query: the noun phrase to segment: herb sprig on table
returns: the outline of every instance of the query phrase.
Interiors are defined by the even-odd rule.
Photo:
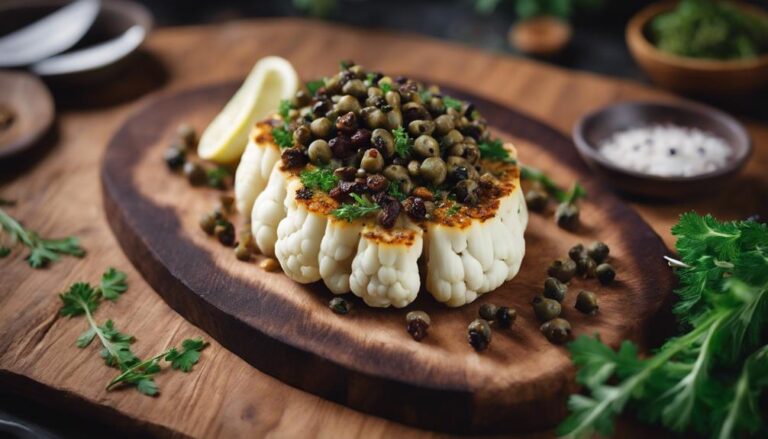
[[[79,244],[79,240],[75,237],[68,237],[60,239],[50,239],[41,237],[35,232],[24,228],[22,224],[9,215],[4,210],[0,209],[0,239],[4,234],[9,237],[9,241],[5,244],[0,244],[0,257],[4,257],[10,254],[12,246],[20,243],[29,249],[30,252],[27,258],[29,265],[34,268],[41,268],[52,262],[58,261],[61,255],[69,255],[77,257],[81,257],[85,255],[85,251]]]
[[[679,300],[674,310],[685,331],[669,340],[650,357],[639,357],[637,346],[625,340],[617,352],[604,345],[598,337],[582,336],[569,345],[573,359],[579,369],[577,380],[589,390],[591,396],[573,395],[568,403],[572,414],[559,428],[559,434],[568,437],[588,437],[594,432],[607,436],[612,433],[613,418],[629,406],[641,419],[658,423],[675,432],[691,432],[721,438],[749,436],[757,437],[768,433],[768,426],[758,410],[760,396],[768,386],[768,232],[768,226],[753,221],[719,222],[711,216],[686,213],[673,229],[681,261],[673,261],[681,285],[676,291]]]
[[[200,352],[207,344],[201,339],[187,339],[182,342],[181,348],[172,347],[143,361],[132,351],[131,346],[135,340],[133,336],[119,331],[111,319],[99,326],[96,322],[94,314],[104,300],[116,301],[127,289],[126,274],[110,267],[102,276],[99,286],[94,287],[84,282],[78,282],[72,285],[69,290],[59,295],[62,305],[59,313],[64,316],[73,317],[84,315],[88,323],[88,328],[76,339],[76,347],[85,348],[97,338],[102,347],[100,354],[108,366],[117,368],[122,372],[107,384],[106,389],[110,390],[119,385],[135,386],[139,392],[153,397],[159,391],[154,379],[155,375],[161,371],[161,360],[169,362],[172,368],[188,372],[192,370],[193,365],[199,361]]]

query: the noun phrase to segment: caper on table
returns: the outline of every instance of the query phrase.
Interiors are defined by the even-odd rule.
[[[481,351],[487,348],[491,341],[491,329],[488,321],[481,319],[475,319],[468,327],[468,343],[477,351]]]
[[[580,243],[579,243],[570,248],[568,254],[570,258],[574,261],[578,262],[579,260],[580,259],[587,256],[585,250],[584,246]]]
[[[578,227],[580,210],[576,204],[570,203],[562,203],[558,205],[555,214],[555,220],[559,227],[569,230],[574,230]]]
[[[172,170],[176,170],[182,167],[185,163],[186,159],[186,155],[185,151],[180,148],[176,145],[173,145],[165,151],[164,155],[164,159],[168,167]]]
[[[220,216],[215,213],[206,213],[199,219],[199,224],[202,230],[209,235],[213,235],[215,230],[217,220]]]
[[[548,321],[558,317],[561,313],[561,306],[558,301],[541,296],[537,296],[532,300],[532,304],[536,317],[543,322]]]
[[[616,274],[613,268],[610,264],[606,263],[602,263],[596,267],[596,276],[602,285],[606,285],[612,282],[615,278]]]
[[[541,325],[540,330],[551,343],[558,344],[562,344],[571,339],[572,332],[571,325],[567,320],[560,318],[555,318],[555,319],[548,321]]]
[[[542,212],[546,209],[549,199],[549,197],[546,192],[541,189],[537,188],[531,188],[526,192],[525,197],[526,202],[527,206],[531,211],[538,212]]]
[[[222,245],[229,247],[233,246],[235,242],[235,232],[234,227],[232,223],[225,219],[218,219],[214,228],[214,234]]]
[[[597,298],[595,294],[589,291],[581,290],[577,296],[575,308],[581,312],[586,314],[593,315],[597,312],[599,307],[597,302]]]
[[[605,243],[598,241],[592,243],[589,247],[587,251],[588,256],[594,260],[599,264],[605,261],[608,257],[610,250],[608,246]]]
[[[516,310],[505,306],[501,306],[497,309],[495,321],[498,326],[502,328],[509,328],[513,324],[516,319],[517,315]]]
[[[179,126],[177,130],[177,135],[180,141],[182,141],[185,148],[193,148],[197,146],[197,136],[195,131],[193,127],[188,124],[184,123]]]
[[[344,315],[349,313],[352,307],[352,303],[342,297],[333,297],[329,302],[329,307],[333,312],[337,314]]]
[[[597,263],[591,258],[587,256],[582,256],[576,263],[577,270],[577,274],[581,275],[585,278],[592,278],[596,276],[596,271]]]
[[[491,303],[484,303],[479,307],[478,312],[479,317],[483,319],[488,321],[492,321],[496,319],[498,308],[497,306]]]
[[[426,337],[431,320],[428,314],[422,311],[412,311],[406,314],[406,331],[412,336],[414,340],[419,341]]]
[[[548,277],[544,283],[544,297],[555,300],[559,302],[563,301],[566,295],[568,287],[558,279],[554,277]]]
[[[186,162],[183,167],[183,171],[185,176],[191,185],[196,186],[201,186],[207,183],[207,176],[206,172],[202,166],[196,163],[192,162]]]
[[[548,275],[566,283],[570,281],[574,276],[576,272],[577,267],[575,262],[569,259],[558,259],[551,264],[547,271]]]

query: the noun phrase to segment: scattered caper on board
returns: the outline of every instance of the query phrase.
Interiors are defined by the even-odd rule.
[[[185,164],[186,160],[186,152],[178,147],[177,145],[173,145],[165,151],[164,155],[164,159],[169,169],[173,170],[177,170]]]
[[[548,321],[541,325],[540,330],[551,343],[558,344],[563,344],[571,338],[572,331],[570,323],[566,320],[561,318],[555,318],[555,319]]]
[[[611,265],[607,263],[602,263],[596,267],[596,276],[602,285],[606,285],[610,283],[614,280],[616,275],[615,271]]]
[[[540,321],[545,322],[557,318],[561,313],[562,308],[559,302],[539,295],[534,298],[531,303],[536,316]]]
[[[595,277],[597,264],[591,257],[585,256],[577,261],[577,274],[581,275],[584,278],[591,278]]]
[[[589,247],[587,251],[588,256],[598,263],[598,264],[604,262],[608,257],[610,250],[608,246],[605,243],[598,241],[592,243]]]
[[[486,303],[481,305],[478,311],[479,317],[483,319],[488,321],[492,321],[496,319],[498,308],[496,305],[490,303]]]
[[[548,277],[544,283],[544,297],[555,300],[559,302],[563,301],[567,292],[567,286],[556,278],[552,277]]]
[[[569,230],[574,230],[578,227],[579,221],[580,209],[576,204],[570,203],[562,203],[558,205],[555,214],[555,221],[559,227]]]
[[[352,305],[349,301],[342,297],[333,297],[329,302],[329,307],[335,314],[345,315],[349,313],[351,309]]]
[[[570,248],[568,254],[571,259],[576,262],[583,258],[587,256],[584,246],[580,243]]]
[[[222,245],[230,247],[235,244],[235,231],[234,227],[232,223],[225,219],[222,218],[217,220],[214,229],[214,234]]]
[[[431,320],[428,314],[422,311],[412,311],[406,314],[406,330],[411,335],[414,340],[419,341],[426,337]]]
[[[276,259],[271,257],[268,257],[264,259],[259,263],[259,267],[266,271],[271,272],[278,270],[280,268],[280,264],[279,263]]]
[[[499,327],[504,328],[509,328],[513,324],[516,319],[517,315],[516,310],[505,306],[500,306],[497,310],[496,315],[495,322]]]
[[[596,295],[590,291],[582,290],[578,294],[575,306],[576,309],[583,313],[587,314],[592,315],[596,314],[599,308]]]
[[[468,327],[468,343],[477,351],[481,351],[486,349],[490,343],[491,339],[491,329],[488,321],[481,319],[475,319]]]
[[[576,273],[576,263],[569,259],[558,259],[551,264],[547,271],[548,275],[566,283],[570,281]]]
[[[177,132],[177,136],[180,141],[183,142],[184,147],[191,149],[197,147],[197,136],[195,130],[189,124],[183,123],[178,127]]]
[[[545,191],[539,188],[533,187],[526,192],[525,197],[526,202],[527,206],[531,211],[538,212],[542,212],[546,209],[549,199],[549,198]]]
[[[202,216],[199,221],[199,225],[204,232],[209,235],[213,235],[215,230],[217,220],[221,217],[215,212],[212,213],[207,213]]]
[[[193,162],[186,162],[183,166],[183,172],[185,176],[191,185],[196,186],[201,186],[207,183],[207,174],[201,165]]]

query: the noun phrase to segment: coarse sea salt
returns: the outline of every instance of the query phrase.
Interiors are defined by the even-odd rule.
[[[659,124],[622,130],[613,134],[598,146],[598,150],[606,159],[623,168],[657,176],[696,176],[724,167],[731,153],[731,148],[723,139],[700,129],[669,124]]]

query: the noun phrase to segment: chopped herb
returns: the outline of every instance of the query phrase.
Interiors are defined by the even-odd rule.
[[[190,372],[192,368],[199,360],[200,352],[207,344],[203,340],[198,338],[199,339],[187,339],[182,342],[182,349],[171,348],[165,357],[165,361],[170,361],[173,369],[181,370],[184,372]]]
[[[448,108],[452,108],[458,111],[461,111],[462,104],[461,101],[452,97],[446,95],[444,96],[443,97],[443,101],[444,105]]]
[[[410,153],[412,141],[406,132],[403,127],[399,127],[391,131],[394,137],[396,153],[402,158],[408,157]]]
[[[373,72],[369,72],[366,76],[365,83],[367,87],[374,86],[377,75],[377,74]]]
[[[280,116],[281,116],[284,121],[288,121],[289,117],[290,110],[294,108],[293,107],[290,101],[291,100],[284,99],[280,101],[280,102],[278,111]]]
[[[421,98],[422,102],[426,103],[427,102],[432,98],[432,93],[428,90],[425,89],[425,90],[420,91],[419,94]]]
[[[567,199],[568,193],[561,188],[542,171],[528,166],[521,166],[521,179],[537,182],[551,195],[559,202],[565,202]]]
[[[99,287],[99,291],[104,298],[113,301],[117,300],[121,294],[127,291],[126,274],[115,269],[114,267],[110,267],[102,276]]]
[[[206,171],[207,185],[212,188],[221,189],[226,189],[225,181],[226,177],[231,175],[228,169],[221,167],[215,167],[217,168],[210,169]]]
[[[338,179],[330,169],[324,168],[316,168],[311,170],[307,169],[303,170],[300,174],[300,179],[304,186],[310,189],[319,189],[325,192],[328,192],[338,184]]]
[[[447,209],[446,214],[448,216],[453,216],[459,213],[461,207],[462,206],[455,202]]]
[[[583,198],[587,196],[586,190],[576,181],[566,195],[564,202],[571,204],[575,203],[578,199]]]
[[[355,201],[355,203],[346,203],[331,212],[335,217],[346,220],[350,222],[356,219],[370,215],[380,210],[380,206],[354,193],[350,194]]]
[[[386,96],[386,93],[392,90],[392,85],[389,83],[385,83],[379,83],[379,87]]]
[[[341,60],[339,63],[340,69],[343,70],[347,70],[351,67],[355,65],[353,61],[349,60]]]
[[[390,195],[394,197],[400,201],[402,201],[406,198],[406,194],[402,190],[399,183],[394,181],[390,181],[387,192]]]
[[[49,263],[59,260],[60,255],[69,255],[77,257],[83,257],[85,252],[80,246],[77,238],[73,237],[69,237],[61,239],[50,239],[42,238],[35,232],[27,230],[17,221],[0,208],[0,231],[9,234],[11,245],[20,242],[30,250],[27,260],[30,266],[34,268],[39,268],[43,267]]]
[[[483,159],[494,161],[498,161],[511,164],[515,164],[518,162],[509,156],[509,151],[504,147],[503,143],[500,139],[490,140],[478,142],[478,148]]]
[[[276,144],[281,148],[287,148],[293,146],[293,134],[287,130],[283,127],[273,127],[272,134]]]
[[[317,79],[319,80],[310,81],[306,83],[306,85],[307,89],[312,97],[316,96],[317,92],[319,89],[324,87],[326,82],[322,79]]]

